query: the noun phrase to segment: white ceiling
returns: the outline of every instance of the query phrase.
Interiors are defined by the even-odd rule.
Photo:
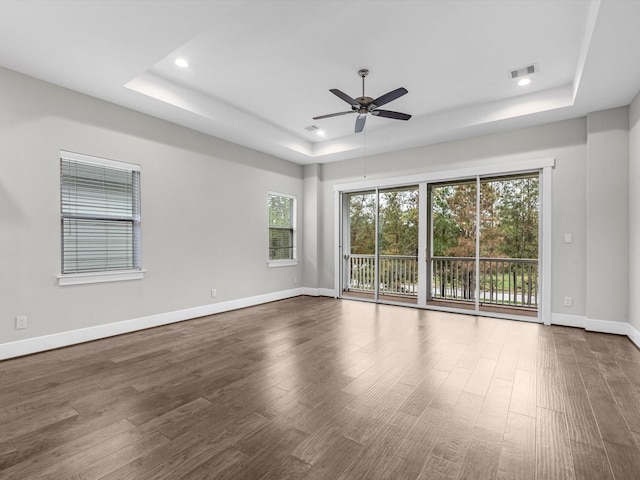
[[[629,104],[640,88],[640,0],[536,0],[326,1],[264,0],[242,1],[18,1],[0,1],[0,65],[7,68],[301,164],[322,163],[371,154],[581,116],[589,112]],[[313,116],[349,110],[350,106],[329,92],[334,87],[353,97],[361,96],[360,68],[369,68],[365,93],[374,98],[402,86],[410,92],[383,108],[413,114],[408,122],[369,116],[364,134],[353,134],[355,114],[314,121]],[[528,87],[518,87],[508,71],[534,63],[539,67]],[[172,63],[180,56],[190,61],[190,67],[181,70]],[[324,137],[305,130],[311,124],[323,129]]]

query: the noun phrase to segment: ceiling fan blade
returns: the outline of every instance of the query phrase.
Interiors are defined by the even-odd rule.
[[[370,114],[381,117],[408,121],[411,117],[411,115],[404,113],[397,112],[385,110],[373,110]]]
[[[341,91],[337,89],[331,89],[330,92],[337,96],[346,102],[355,107],[360,107],[360,105],[357,101]]]
[[[408,93],[406,89],[402,87],[399,88],[379,97],[373,101],[374,108],[379,107],[396,99]]]
[[[312,118],[315,120],[323,119],[332,117],[339,116],[352,113],[356,113],[352,110],[348,111],[347,111],[329,114],[315,117]]]
[[[366,114],[359,114],[356,120],[355,127],[355,133],[359,133],[363,131],[365,125],[366,119]]]

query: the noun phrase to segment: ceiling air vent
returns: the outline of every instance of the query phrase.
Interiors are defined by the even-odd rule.
[[[311,126],[304,127],[306,131],[313,132],[319,130],[319,127],[318,127],[314,125],[309,125]]]
[[[537,72],[538,68],[536,64],[532,64],[527,66],[512,70],[510,73],[511,78],[514,79],[525,76],[530,75]]]

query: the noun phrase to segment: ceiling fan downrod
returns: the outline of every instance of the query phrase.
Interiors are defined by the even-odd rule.
[[[369,74],[369,70],[367,69],[361,69],[358,71],[358,75],[361,76],[362,80],[362,97],[365,97],[365,77]]]

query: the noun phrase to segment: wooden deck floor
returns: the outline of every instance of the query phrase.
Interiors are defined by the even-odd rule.
[[[479,311],[485,313],[515,316],[534,318],[538,316],[538,310],[534,307],[522,307],[494,304],[487,304],[481,303],[479,306]],[[475,311],[475,303],[467,301],[432,299],[427,302],[430,307],[439,307],[443,308]],[[417,296],[400,295],[380,294],[378,299],[382,303],[391,303],[400,304],[417,305]],[[376,296],[373,292],[355,291],[342,291],[343,297],[347,299],[364,299],[374,301]]]
[[[300,297],[7,361],[0,362],[0,478],[5,479],[369,479],[640,479],[640,353],[626,337],[590,333],[575,329],[326,298]]]

